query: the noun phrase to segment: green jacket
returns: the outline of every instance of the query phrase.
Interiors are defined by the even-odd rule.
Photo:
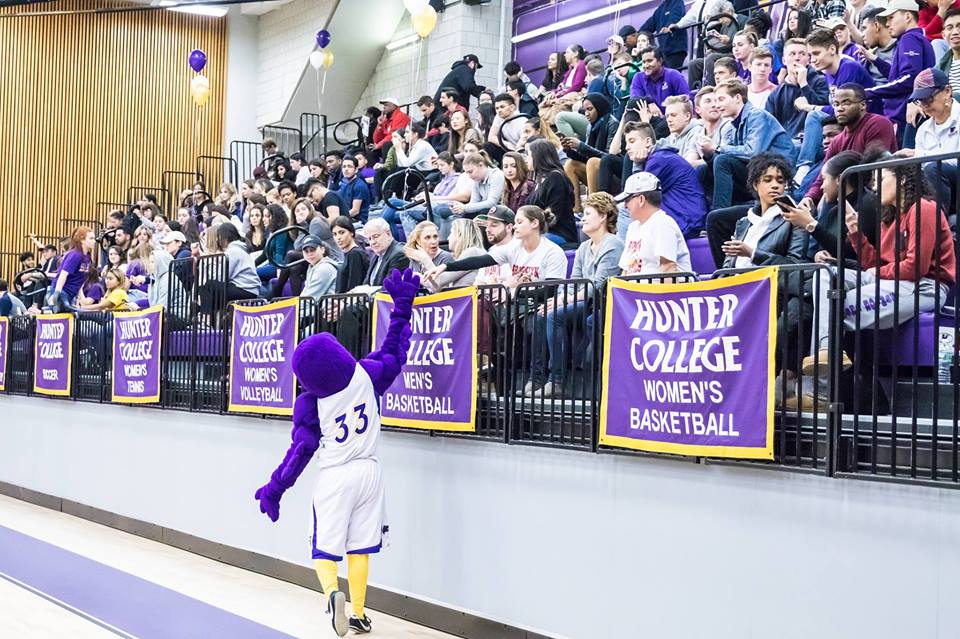
[[[952,50],[948,50],[940,59],[936,68],[941,71],[949,77],[951,67],[954,57]],[[952,95],[954,99],[960,101],[960,87],[952,87],[953,91]]]

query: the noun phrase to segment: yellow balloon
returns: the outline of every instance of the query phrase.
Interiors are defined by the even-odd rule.
[[[436,25],[438,17],[435,9],[428,4],[421,12],[412,17],[412,23],[415,31],[421,38],[425,38],[432,32]]]
[[[198,107],[203,107],[208,102],[211,92],[209,86],[204,86],[200,85],[192,88],[191,93],[193,100]]]
[[[328,50],[324,51],[322,64],[325,69],[329,69],[333,66],[335,59],[334,53]]]

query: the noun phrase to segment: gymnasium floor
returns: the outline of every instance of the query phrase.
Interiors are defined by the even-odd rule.
[[[130,637],[145,639],[229,638],[234,639],[335,638],[320,593],[210,560],[181,550],[0,495],[0,637],[22,639],[84,639]],[[367,612],[375,627],[371,637],[406,639],[446,638],[451,636],[372,611]]]

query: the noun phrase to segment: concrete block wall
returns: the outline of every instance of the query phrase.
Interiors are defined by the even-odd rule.
[[[509,60],[513,0],[494,0],[489,5],[469,6],[461,2],[449,3],[445,12],[439,14],[438,24],[427,39],[392,51],[385,50],[374,74],[357,104],[354,114],[359,115],[369,106],[388,96],[396,97],[402,103],[414,102],[422,95],[433,95],[453,62],[470,53],[476,53],[484,67],[476,75],[477,83],[494,88],[503,81],[499,62],[502,56],[503,63]],[[413,34],[410,16],[406,13],[390,41],[395,41]],[[506,3],[506,17],[501,28],[501,3]],[[415,107],[411,113],[416,115]]]
[[[308,58],[315,46],[315,33],[325,27],[336,4],[336,0],[295,0],[260,17],[259,32],[259,84],[249,87],[249,92],[257,95],[257,127],[278,122],[283,116],[284,110],[293,95],[299,80],[307,65]]]

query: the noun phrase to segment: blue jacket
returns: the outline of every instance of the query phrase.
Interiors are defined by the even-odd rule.
[[[689,162],[679,155],[676,149],[668,147],[658,147],[648,157],[642,170],[654,175],[661,181],[662,199],[661,208],[676,221],[685,238],[696,237],[705,226],[707,207],[706,197],[696,171]]]
[[[913,88],[914,79],[920,71],[936,66],[937,62],[934,52],[922,29],[918,27],[904,32],[898,39],[893,60],[888,73],[888,82],[868,89],[867,93],[869,97],[878,97],[883,99],[883,115],[897,122],[904,123],[907,103]]]
[[[827,105],[829,101],[829,88],[823,75],[816,71],[812,67],[808,67],[807,86],[802,88],[797,85],[784,82],[767,97],[766,111],[773,115],[781,124],[791,138],[795,138],[803,131],[806,117],[806,112],[795,108],[794,103],[798,97],[805,97],[811,105]]]
[[[358,199],[362,201],[358,220],[364,223],[367,221],[371,199],[369,188],[365,181],[356,175],[353,179],[348,181],[344,178],[340,189],[337,193],[344,202],[348,212],[352,205],[353,201]],[[349,216],[349,212],[344,214]]]
[[[792,159],[794,151],[791,138],[774,116],[764,110],[758,109],[749,103],[745,103],[739,116],[729,123],[725,125],[721,133],[721,143],[715,151],[719,154],[725,154],[748,161],[759,153],[769,151],[779,153],[787,159]]]
[[[663,0],[652,15],[640,26],[639,30],[651,33],[655,33],[664,27],[678,22],[686,13],[685,6],[683,0]],[[664,56],[687,51],[687,29],[676,29],[671,33],[657,36],[657,44]]]

